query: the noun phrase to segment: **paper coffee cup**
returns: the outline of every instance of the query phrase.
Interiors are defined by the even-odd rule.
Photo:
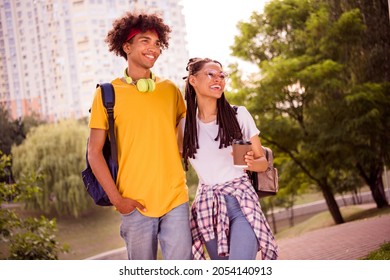
[[[251,142],[249,141],[238,140],[234,140],[232,144],[233,156],[233,163],[235,167],[246,168],[248,167],[245,161],[245,157],[246,153],[252,149],[251,146]]]

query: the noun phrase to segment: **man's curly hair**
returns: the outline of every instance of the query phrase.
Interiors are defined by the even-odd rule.
[[[167,49],[169,46],[168,40],[170,39],[169,34],[171,32],[171,28],[168,25],[164,24],[163,20],[160,16],[155,13],[151,14],[143,13],[137,13],[127,12],[121,18],[117,19],[113,22],[113,27],[108,33],[105,40],[109,47],[109,51],[114,52],[117,56],[121,56],[127,59],[127,54],[123,51],[122,46],[126,41],[130,31],[132,28],[136,28],[144,32],[152,29],[156,31],[158,35],[161,45],[161,49]]]

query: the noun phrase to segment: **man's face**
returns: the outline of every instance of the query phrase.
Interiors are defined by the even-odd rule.
[[[125,46],[127,49],[127,59],[133,63],[137,64],[143,67],[148,69],[152,68],[157,60],[161,53],[161,44],[157,34],[155,31],[150,30],[143,33],[136,34],[129,42],[125,43],[129,45]]]

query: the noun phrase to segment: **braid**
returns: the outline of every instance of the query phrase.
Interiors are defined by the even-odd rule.
[[[196,151],[199,147],[197,125],[197,120],[196,116],[197,108],[196,93],[193,87],[189,82],[188,76],[183,78],[187,78],[185,89],[185,99],[187,103],[187,109],[183,142],[183,155],[185,170],[188,170],[188,158],[195,158]],[[215,139],[215,141],[220,140],[219,148],[229,147],[234,139],[242,139],[242,134],[236,116],[236,112],[227,101],[223,93],[221,97],[217,101],[217,120],[216,122],[219,127],[218,134]],[[186,69],[189,73],[189,75],[195,75],[206,63],[213,62],[222,66],[220,62],[206,58],[203,59],[199,58],[191,58],[188,63]]]
[[[187,102],[187,108],[185,124],[185,128],[183,142],[183,157],[185,166],[185,170],[188,170],[188,158],[195,158],[194,154],[199,147],[197,130],[196,115],[196,111],[197,107],[195,90],[193,88],[189,83],[188,78],[186,82],[185,93],[185,98]]]
[[[223,93],[221,98],[217,100],[217,123],[219,126],[218,134],[214,141],[220,140],[219,149],[227,147],[231,145],[234,139],[242,139],[242,133],[238,122],[236,116],[236,111],[228,102]]]

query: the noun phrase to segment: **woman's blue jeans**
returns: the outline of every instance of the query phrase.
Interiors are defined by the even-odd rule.
[[[189,203],[187,202],[173,209],[162,217],[156,218],[147,217],[141,214],[136,210],[127,215],[122,215],[122,221],[120,229],[121,236],[125,241],[129,260],[157,260],[158,242],[159,240],[163,258],[164,260],[190,260],[192,256],[191,248],[192,244],[192,240],[189,221]]]
[[[217,240],[216,238],[206,242],[206,248],[212,260],[255,260],[257,253],[258,249],[258,245],[257,238],[252,228],[249,223],[246,219],[244,215],[236,198],[232,196],[225,196],[227,211],[230,224],[229,237],[229,256],[222,257],[218,256],[217,247]]]

